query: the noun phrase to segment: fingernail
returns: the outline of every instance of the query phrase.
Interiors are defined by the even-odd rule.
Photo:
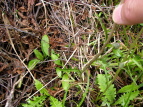
[[[121,17],[121,10],[123,5],[121,4],[117,6],[113,12],[113,13],[112,17],[114,22],[118,24],[122,24],[120,25],[124,24],[124,23]]]

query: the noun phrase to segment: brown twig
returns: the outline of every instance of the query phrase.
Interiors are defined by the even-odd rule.
[[[10,41],[10,43],[12,47],[18,58],[28,71],[34,80],[35,80],[34,76],[33,75],[30,70],[29,70],[27,66],[22,60],[18,54],[16,50],[13,42],[8,29],[8,26],[5,25],[8,25],[9,23],[7,17],[4,13],[2,15],[6,30],[6,32]]]

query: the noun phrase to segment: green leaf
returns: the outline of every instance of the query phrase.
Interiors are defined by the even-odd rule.
[[[44,107],[44,105],[43,100],[44,102],[47,96],[34,96],[32,100],[28,99],[27,103],[28,101],[28,104],[22,104],[22,107]]]
[[[43,55],[42,54],[42,53],[35,49],[34,52],[35,56],[40,60],[43,61],[44,59]]]
[[[122,57],[122,51],[119,49],[113,49],[113,53],[118,57]]]
[[[138,24],[142,26],[143,26],[143,23]]]
[[[128,105],[130,101],[134,99],[139,95],[139,91],[134,91],[136,92],[132,92],[124,94],[114,103],[115,105],[120,104],[123,106],[125,106],[126,103],[126,107]]]
[[[67,73],[74,72],[79,72],[81,70],[75,69],[62,69],[63,72],[69,72]]]
[[[49,56],[49,47],[50,47],[49,43],[49,39],[47,35],[45,35],[42,37],[41,44],[41,48],[43,53],[45,57],[48,56]]]
[[[40,90],[40,93],[44,95],[46,95],[49,96],[49,94],[46,88],[42,88],[43,87],[43,84],[41,82],[35,79],[35,86],[37,90]],[[42,89],[41,88],[42,88]],[[41,89],[41,90],[40,89]]]
[[[116,89],[115,89],[113,84],[112,83],[109,87],[108,85],[112,82],[108,80],[111,78],[109,77],[108,77],[103,74],[98,74],[97,77],[98,85],[99,83],[100,92],[104,92],[103,95],[104,95],[102,99],[105,99],[103,100],[107,102],[105,103],[109,102],[111,105],[115,99],[116,95]],[[107,87],[108,89],[105,91],[105,90]]]
[[[56,68],[56,71],[57,75],[61,78],[62,77],[62,73],[61,68]]]
[[[68,91],[69,87],[69,78],[67,74],[64,74],[62,78],[62,86],[65,91]]]
[[[136,57],[135,56],[132,60],[143,72],[143,68],[141,64],[139,59]]]
[[[75,69],[66,69],[58,68],[58,70],[60,70],[66,73],[75,72],[79,72],[81,70]]]
[[[122,93],[134,91],[138,89],[140,87],[138,85],[132,84],[130,85],[125,86],[118,91],[118,93]]]
[[[41,61],[37,59],[32,59],[34,60],[29,61],[28,66],[29,70],[35,69],[34,68],[37,64],[38,63]]]
[[[63,107],[62,104],[62,102],[58,101],[59,100],[55,98],[51,96],[50,96],[50,103],[51,107]]]
[[[79,61],[79,59],[72,57],[71,59],[74,61]]]
[[[51,54],[51,59],[56,61],[53,62],[58,65],[62,66],[62,64],[60,60],[59,61],[59,56],[56,54]]]

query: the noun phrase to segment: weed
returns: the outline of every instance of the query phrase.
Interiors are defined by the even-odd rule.
[[[70,87],[70,82],[71,82],[74,80],[70,80],[69,77],[69,73],[73,71],[76,72],[80,70],[74,69],[66,69],[56,68],[57,75],[61,78],[62,78],[62,86],[65,91],[65,94],[62,102],[55,98],[50,95],[46,89],[41,82],[35,79],[35,81],[34,79],[36,89],[39,91],[41,95],[39,96],[35,96],[30,100],[29,98],[27,101],[28,104],[22,104],[23,107],[43,107],[43,101],[48,98],[49,98],[51,106],[52,107],[64,107],[66,98],[67,96],[68,90]],[[62,62],[59,59],[59,55],[55,54],[55,53],[53,50],[50,54],[49,51],[49,39],[47,35],[44,35],[42,38],[41,43],[42,53],[39,51],[35,49],[34,52],[35,55],[37,59],[34,59],[30,61],[29,60],[28,67],[30,70],[34,69],[35,66],[41,61],[43,61],[46,57],[50,57],[54,62],[57,65],[62,66]]]
[[[45,89],[43,85],[40,81],[36,80],[35,81],[35,86],[38,91],[39,89],[39,91],[41,95],[39,96],[35,96],[31,99],[29,99],[27,100],[27,104],[22,104],[23,107],[44,107],[44,103],[43,102],[48,98],[49,98],[51,107],[62,107],[62,102],[58,101],[59,100],[55,98],[50,95],[46,89],[46,87]]]
[[[129,102],[137,97],[139,94],[138,87],[139,89],[138,85],[133,84],[122,87],[117,93],[116,90],[114,86],[114,84],[108,85],[111,83],[111,79],[110,75],[106,76],[105,74],[98,74],[97,77],[98,80],[97,81],[99,85],[100,91],[101,92],[103,93],[102,99],[101,97],[102,102],[101,106],[106,106],[111,107],[113,105],[119,105],[123,107],[129,107]],[[115,100],[116,96],[119,96],[118,94],[119,94],[122,93],[122,95],[119,95],[122,96],[118,98],[117,101]]]
[[[102,36],[96,37],[93,35],[89,35],[88,37],[84,34],[79,37],[74,35],[74,27],[79,25],[74,21],[74,17],[69,11],[69,18],[71,25],[71,31],[72,29],[74,39],[71,39],[69,46],[75,49],[72,54],[69,58],[65,58],[67,62],[66,63],[60,59],[60,55],[55,52],[54,50],[50,50],[49,37],[46,35],[43,36],[41,42],[41,52],[36,49],[33,51],[36,57],[37,58],[30,61],[29,60],[28,67],[30,70],[34,69],[38,63],[43,61],[47,58],[53,61],[56,66],[55,70],[56,72],[57,78],[61,79],[61,86],[64,91],[63,97],[60,101],[54,97],[50,95],[44,85],[38,80],[34,79],[36,89],[40,92],[40,96],[34,96],[30,99],[27,100],[27,104],[22,104],[23,107],[39,107],[43,106],[42,103],[46,100],[50,101],[51,107],[62,107],[66,106],[67,97],[70,93],[70,89],[74,87],[80,97],[78,97],[78,102],[75,101],[75,105],[78,107],[84,106],[84,103],[88,100],[87,102],[93,103],[93,105],[102,106],[106,106],[110,107],[115,106],[128,107],[132,107],[132,103],[137,97],[141,96],[141,91],[138,89],[142,87],[143,63],[143,52],[141,48],[143,44],[137,43],[143,31],[142,28],[139,33],[134,37],[127,34],[127,30],[132,30],[129,26],[120,27],[122,26],[116,26],[113,24],[112,29],[107,27],[109,22],[107,19],[108,15],[103,11],[99,12],[96,12],[91,16],[97,19],[96,19],[92,19],[96,22],[95,27],[99,27],[101,29],[95,29],[94,33],[95,32],[99,33],[100,32]],[[120,29],[119,35],[123,37],[117,39],[115,30],[117,30]],[[68,62],[71,63],[76,62],[80,67],[75,66],[71,65],[66,66]],[[91,98],[90,93],[93,92],[97,98]],[[90,18],[87,18],[87,24],[91,23]],[[79,46],[80,42],[86,43],[82,46]],[[94,87],[95,85],[97,89],[99,89],[96,93]],[[73,55],[77,52],[79,57]],[[122,84],[118,86],[117,82],[122,83]],[[141,28],[142,24],[136,26]],[[63,29],[67,30],[64,25]],[[105,19],[101,18],[105,15]],[[111,38],[115,35],[112,41]],[[68,10],[70,10],[67,3]],[[87,28],[83,28],[86,30],[89,30]],[[77,42],[76,39],[79,40],[77,44],[76,43]],[[91,55],[90,60],[88,57]],[[110,0],[108,3],[112,3]],[[34,105],[34,101],[36,104],[38,105]],[[104,22],[106,19],[107,23]],[[124,83],[126,80],[127,84]],[[133,34],[131,31],[129,33]],[[87,37],[89,39],[86,41]],[[76,41],[75,43],[71,41]],[[94,41],[91,39],[95,39]],[[76,48],[73,46],[77,46]],[[93,72],[95,75],[93,76]],[[130,45],[129,43],[130,40]]]

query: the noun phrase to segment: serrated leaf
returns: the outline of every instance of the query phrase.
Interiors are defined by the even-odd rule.
[[[41,44],[41,48],[43,53],[45,57],[48,56],[49,56],[49,47],[50,47],[49,43],[49,39],[47,35],[45,35],[42,37]]]
[[[35,79],[35,86],[37,90],[40,90],[40,93],[44,95],[46,95],[49,96],[49,94],[46,88],[41,89],[43,87],[43,84],[39,81]],[[41,89],[41,90],[40,89]]]
[[[103,95],[105,95],[105,98],[109,99],[107,100],[111,102],[109,103],[112,104],[115,99],[116,95],[116,89],[115,89],[113,84],[112,84]]]
[[[126,104],[126,105],[129,104],[130,101],[134,99],[139,95],[139,91],[135,91],[135,92],[126,93],[124,94],[114,103],[115,105],[120,104],[123,106]]]
[[[58,65],[62,66],[62,64],[60,60],[59,61],[59,56],[56,54],[51,54],[51,59],[55,61],[53,62]]]
[[[35,69],[33,68],[41,61],[37,59],[32,59],[34,60],[29,61],[28,66],[29,70]]]
[[[101,92],[104,92],[107,87],[107,80],[104,74],[98,74],[97,77],[97,79],[99,86]],[[109,84],[109,83],[108,82],[108,84]]]
[[[103,102],[102,101],[101,107],[111,107],[110,104],[110,102],[106,99],[108,98],[103,97],[101,98]]]
[[[103,94],[104,96],[102,97],[106,97],[102,99],[106,100],[104,99],[106,98],[107,99],[106,102],[107,104],[107,101],[110,102],[111,105],[115,99],[116,95],[116,89],[115,89],[113,84],[112,83],[109,87],[108,85],[112,82],[108,80],[110,78],[108,77],[107,77],[103,74],[98,74],[97,77],[98,82],[100,90],[100,92],[104,92]],[[105,91],[105,90],[108,86],[108,89]]]
[[[125,86],[118,91],[118,93],[121,93],[134,91],[138,89],[140,87],[138,85],[132,84],[130,85]]]
[[[63,107],[62,104],[62,102],[61,102],[57,99],[51,96],[50,97],[50,103],[51,107]]]
[[[67,74],[64,74],[62,78],[62,86],[65,91],[68,91],[69,87],[69,78]]]
[[[29,103],[26,104],[22,104],[22,107],[44,107],[44,103],[43,102],[46,98],[48,96],[34,96],[33,99],[30,100],[29,98],[27,102]]]
[[[41,52],[36,49],[34,51],[35,56],[40,60],[43,61],[44,59],[44,57]]]
[[[57,75],[61,78],[62,77],[62,73],[61,68],[56,68],[56,71]]]

